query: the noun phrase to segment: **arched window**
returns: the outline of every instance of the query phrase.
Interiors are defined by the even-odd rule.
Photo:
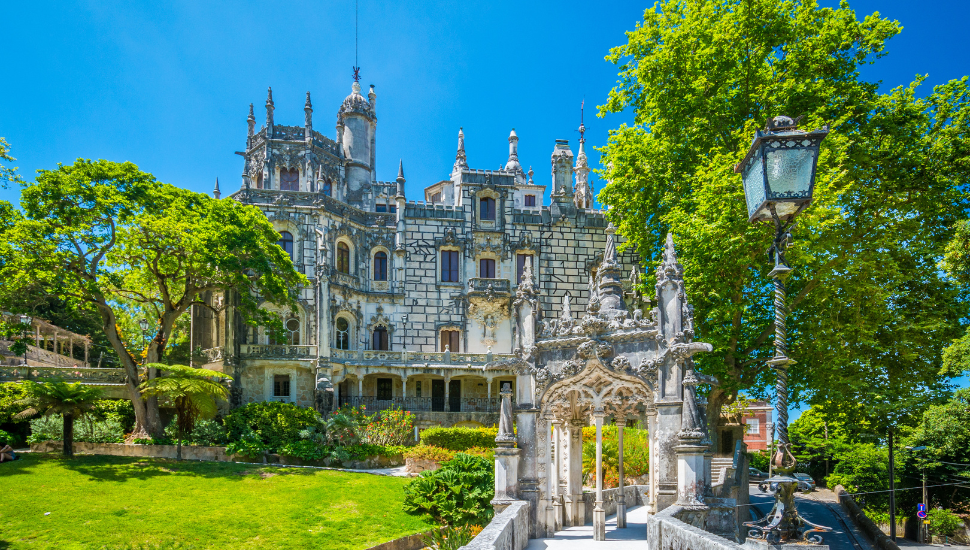
[[[299,169],[294,169],[290,170],[284,169],[280,169],[280,190],[299,191]]]
[[[384,251],[375,252],[373,263],[374,263],[374,281],[387,281],[387,255]]]
[[[287,345],[300,345],[300,320],[294,317],[286,320],[284,327],[285,327],[287,335]]]
[[[350,273],[350,251],[348,245],[340,241],[337,245],[337,270],[343,273]]]
[[[286,231],[280,232],[281,237],[277,244],[293,259],[293,246],[294,240],[292,234]]]
[[[479,200],[480,206],[480,219],[485,220],[496,220],[496,208],[495,199],[491,198],[482,198]]]
[[[350,348],[350,327],[348,321],[343,317],[336,319],[336,349],[349,350]]]
[[[389,348],[388,333],[386,327],[378,327],[373,330],[372,339],[372,350],[388,350]]]
[[[328,196],[332,196],[332,185],[330,181],[328,180],[324,180],[322,186],[322,191],[324,195]]]
[[[257,173],[256,182],[256,188],[258,189],[262,189],[263,187],[263,176],[262,172]]]

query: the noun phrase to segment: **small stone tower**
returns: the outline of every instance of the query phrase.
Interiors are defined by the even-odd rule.
[[[375,149],[377,120],[375,111],[376,95],[372,85],[366,100],[362,94],[359,82],[354,81],[351,93],[344,100],[338,112],[337,131],[337,142],[341,152],[346,161],[346,202],[356,206],[362,206],[365,189],[375,178],[374,174],[376,155]]]

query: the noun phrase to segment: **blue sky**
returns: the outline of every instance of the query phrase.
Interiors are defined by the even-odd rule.
[[[248,103],[255,103],[258,124],[263,123],[266,87],[273,85],[277,123],[302,125],[304,92],[313,93],[315,128],[332,137],[337,107],[350,90],[354,51],[354,2],[99,2],[17,2],[4,6],[7,84],[0,89],[0,136],[6,137],[23,175],[80,157],[131,160],[163,181],[209,193],[217,176],[225,193],[239,188],[242,159],[233,154],[244,146]],[[627,113],[599,119],[592,115],[616,80],[616,68],[602,60],[610,47],[621,44],[649,3],[616,1],[601,5],[588,2],[360,2],[359,60],[363,85],[375,83],[378,96],[378,179],[391,180],[396,174],[398,160],[403,158],[410,200],[421,198],[420,189],[447,176],[453,161],[458,127],[464,126],[470,165],[493,169],[506,161],[508,132],[517,128],[522,165],[535,168],[537,182],[548,184],[554,139],[569,139],[576,148],[580,102],[587,99],[588,145],[604,145],[608,130],[631,118]],[[963,34],[970,9],[966,3],[928,0],[920,2],[859,0],[851,3],[860,15],[878,10],[904,24],[904,32],[889,43],[890,55],[866,74],[893,86],[908,82],[917,73],[928,73],[930,85],[970,73]],[[0,193],[0,198],[16,200],[16,189]],[[589,148],[594,165],[599,155]]]
[[[302,125],[305,91],[313,93],[314,128],[333,138],[336,110],[350,90],[354,52],[354,0],[331,2],[98,2],[10,2],[3,7],[6,85],[0,88],[0,136],[6,137],[23,175],[31,179],[36,169],[72,162],[76,157],[130,160],[163,181],[208,193],[219,176],[224,194],[238,189],[243,159],[233,154],[244,146],[248,105],[254,102],[258,124],[263,123],[266,86],[273,86],[277,124]],[[600,119],[592,116],[616,80],[616,68],[603,60],[610,47],[622,44],[649,3],[639,2],[397,2],[361,0],[359,14],[359,58],[363,85],[374,84],[378,95],[377,178],[390,181],[396,175],[398,159],[404,159],[409,199],[421,198],[421,188],[447,177],[453,162],[458,128],[464,126],[469,163],[476,168],[495,169],[507,159],[509,130],[517,128],[521,164],[534,167],[537,182],[548,185],[554,139],[569,139],[575,150],[580,102],[585,98],[588,146],[604,145],[610,128],[632,119],[628,112]],[[924,89],[970,73],[965,36],[970,3],[938,0],[856,0],[850,3],[860,16],[877,11],[901,22],[905,30],[888,44],[889,56],[863,72],[866,78],[882,80],[885,88],[907,83],[918,73],[930,75]],[[17,201],[18,190],[0,191],[0,198]],[[599,158],[590,146],[591,165]]]

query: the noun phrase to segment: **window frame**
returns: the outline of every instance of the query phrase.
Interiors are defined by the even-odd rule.
[[[536,195],[532,194],[528,194],[524,195],[524,206],[527,207],[535,207],[536,205]]]
[[[273,398],[286,398],[288,399],[292,397],[292,377],[288,374],[274,374],[273,387]],[[285,387],[285,393],[282,392]]]
[[[338,241],[336,248],[336,265],[337,271],[346,274],[350,275],[350,247],[346,242]]]
[[[440,262],[440,274],[439,281],[445,283],[461,283],[460,262],[460,251],[451,249],[442,249],[439,254]]]
[[[279,189],[289,191],[300,191],[300,170],[297,168],[292,169],[280,168],[280,178]],[[295,171],[295,181],[291,177]],[[288,187],[283,187],[285,183]],[[295,188],[292,186],[295,183]]]
[[[496,211],[496,199],[492,197],[479,197],[479,217],[481,221],[487,221],[492,222],[496,221],[497,214]]]
[[[295,241],[292,234],[288,230],[279,231],[279,233],[281,238],[277,241],[277,245],[281,247],[288,255],[292,261],[294,258],[294,249],[295,251],[294,243]],[[287,250],[287,244],[289,247]]]
[[[379,250],[374,253],[372,257],[373,271],[372,276],[374,281],[388,281],[388,254],[383,250]]]
[[[479,278],[494,279],[496,278],[496,260],[493,258],[479,258]]]
[[[461,331],[457,328],[444,328],[439,331],[440,349],[441,352],[446,352],[445,347],[448,346],[450,352],[457,353],[461,343]],[[451,347],[453,343],[455,347]]]
[[[334,322],[335,339],[335,349],[345,350],[351,350],[353,341],[352,336],[352,326],[349,320],[345,317],[340,316]],[[346,330],[342,330],[339,328],[341,320],[346,324]],[[346,341],[342,343],[347,347],[341,347],[341,338],[342,334]]]
[[[371,349],[375,351],[390,351],[390,341],[388,328],[382,325],[374,328],[372,332],[371,345]]]

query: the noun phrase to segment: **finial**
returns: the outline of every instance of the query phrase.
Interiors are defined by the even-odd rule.
[[[214,198],[219,199],[221,198],[221,194],[218,177],[217,177],[215,181],[215,185],[213,193]]]
[[[360,79],[360,77],[359,70],[360,72],[360,67],[354,66],[353,69],[353,78],[354,82],[359,83]]]
[[[254,110],[254,104],[250,103],[249,107],[249,111],[248,120],[250,120],[255,121]]]
[[[404,180],[403,165],[403,159],[400,159],[399,164],[399,171],[397,177],[397,179],[402,180]]]
[[[456,155],[456,159],[454,165],[453,170],[460,170],[467,167],[467,160],[465,150],[463,127],[459,127],[458,144]]]
[[[582,145],[585,141],[584,136],[585,131],[584,118],[584,107],[585,99],[582,100],[581,107],[581,123],[579,128],[580,136],[580,148],[582,151]]]
[[[312,109],[310,93],[311,92],[307,91],[306,96],[305,109]]]
[[[533,177],[534,173],[532,167],[530,166],[528,173],[528,182],[530,185],[534,184]]]
[[[272,95],[272,91],[271,87],[268,87],[267,105],[272,105],[274,104]]]

